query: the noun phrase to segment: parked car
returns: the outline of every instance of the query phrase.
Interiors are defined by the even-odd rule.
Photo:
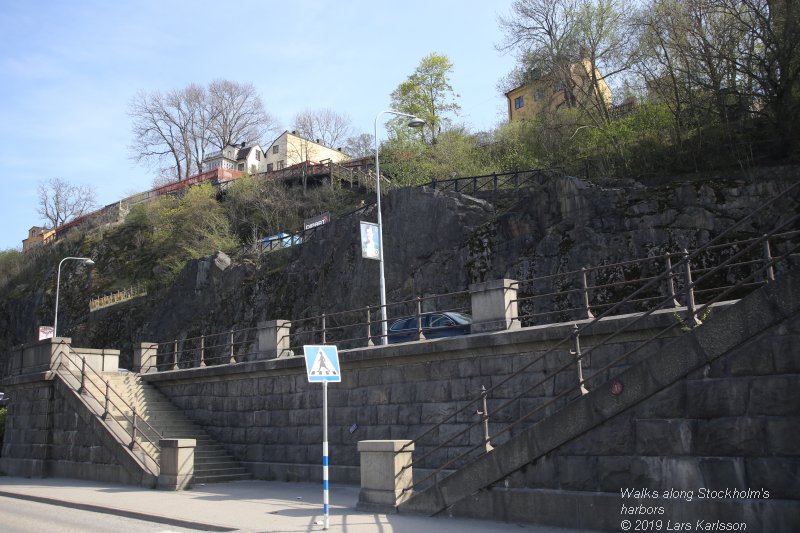
[[[465,335],[469,334],[472,318],[467,314],[456,312],[431,312],[420,315],[422,332],[426,339]],[[392,344],[417,340],[417,316],[401,318],[393,322],[388,329],[388,342]]]

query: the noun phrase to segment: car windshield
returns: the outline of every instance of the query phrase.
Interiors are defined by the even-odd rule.
[[[452,319],[445,315],[441,314],[434,314],[429,317],[429,327],[435,328],[436,327],[444,327],[451,326],[455,323]]]
[[[455,319],[458,322],[465,324],[471,323],[473,318],[469,315],[463,313],[455,312],[450,312],[449,315]]]

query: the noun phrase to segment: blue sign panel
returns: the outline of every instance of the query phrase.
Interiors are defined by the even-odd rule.
[[[341,382],[341,374],[337,347],[334,345],[307,345],[303,347],[304,351],[308,381],[311,382]]]

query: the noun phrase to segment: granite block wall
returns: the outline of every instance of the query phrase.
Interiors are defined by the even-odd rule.
[[[652,397],[525,467],[496,485],[459,503],[451,512],[460,516],[495,517],[569,527],[587,525],[604,530],[619,530],[622,519],[641,519],[643,515],[627,516],[624,509],[642,505],[654,512],[645,519],[662,519],[662,531],[669,523],[673,530],[696,530],[721,520],[735,526],[744,524],[748,531],[794,531],[800,520],[800,446],[796,443],[800,430],[800,315],[777,324]],[[655,491],[660,498],[624,496],[625,489]],[[688,523],[690,529],[673,529]],[[514,504],[524,500],[527,505]]]
[[[572,331],[571,325],[501,334],[438,340],[430,343],[341,351],[342,381],[328,386],[328,421],[331,480],[359,483],[357,441],[380,439],[417,439],[415,457],[430,456],[414,465],[418,475],[474,448],[477,453],[483,441],[482,427],[476,425],[481,387],[498,386],[488,396],[492,432],[533,409],[540,409],[517,428],[495,439],[498,445],[579,393],[571,341],[545,356],[541,356]],[[143,378],[157,387],[231,452],[258,478],[315,481],[321,476],[322,385],[308,383],[303,358],[296,358],[149,374]],[[585,378],[605,367],[664,323],[675,319],[667,313],[656,320],[634,327],[632,331],[591,353],[583,368]],[[584,352],[608,333],[601,327],[595,334],[582,337]],[[450,464],[451,469],[468,460],[469,456]],[[519,376],[507,380],[511,374],[527,367]],[[601,370],[596,379],[604,379],[609,370]],[[443,448],[433,449],[453,437]],[[455,413],[444,425],[435,426]]]

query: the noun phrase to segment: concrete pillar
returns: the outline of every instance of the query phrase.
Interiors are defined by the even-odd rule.
[[[408,440],[371,440],[369,441],[359,441],[361,485],[357,507],[358,511],[375,512],[395,512],[396,506],[412,496],[411,487],[413,483],[413,477],[411,464],[414,445]]]
[[[291,322],[287,320],[275,320],[258,323],[258,357],[268,359],[283,357],[290,355],[290,330]]]
[[[143,373],[157,372],[157,353],[158,343],[144,342],[134,349],[133,354],[132,369],[134,372]]]
[[[163,490],[181,490],[189,488],[194,472],[194,454],[196,443],[196,439],[160,439],[159,444],[161,449],[160,456],[160,471],[157,482],[157,488]]]
[[[502,331],[521,328],[518,318],[517,291],[516,281],[509,279],[499,279],[470,285],[469,289],[471,297],[471,307],[473,322],[471,329],[472,333],[495,331]]]

